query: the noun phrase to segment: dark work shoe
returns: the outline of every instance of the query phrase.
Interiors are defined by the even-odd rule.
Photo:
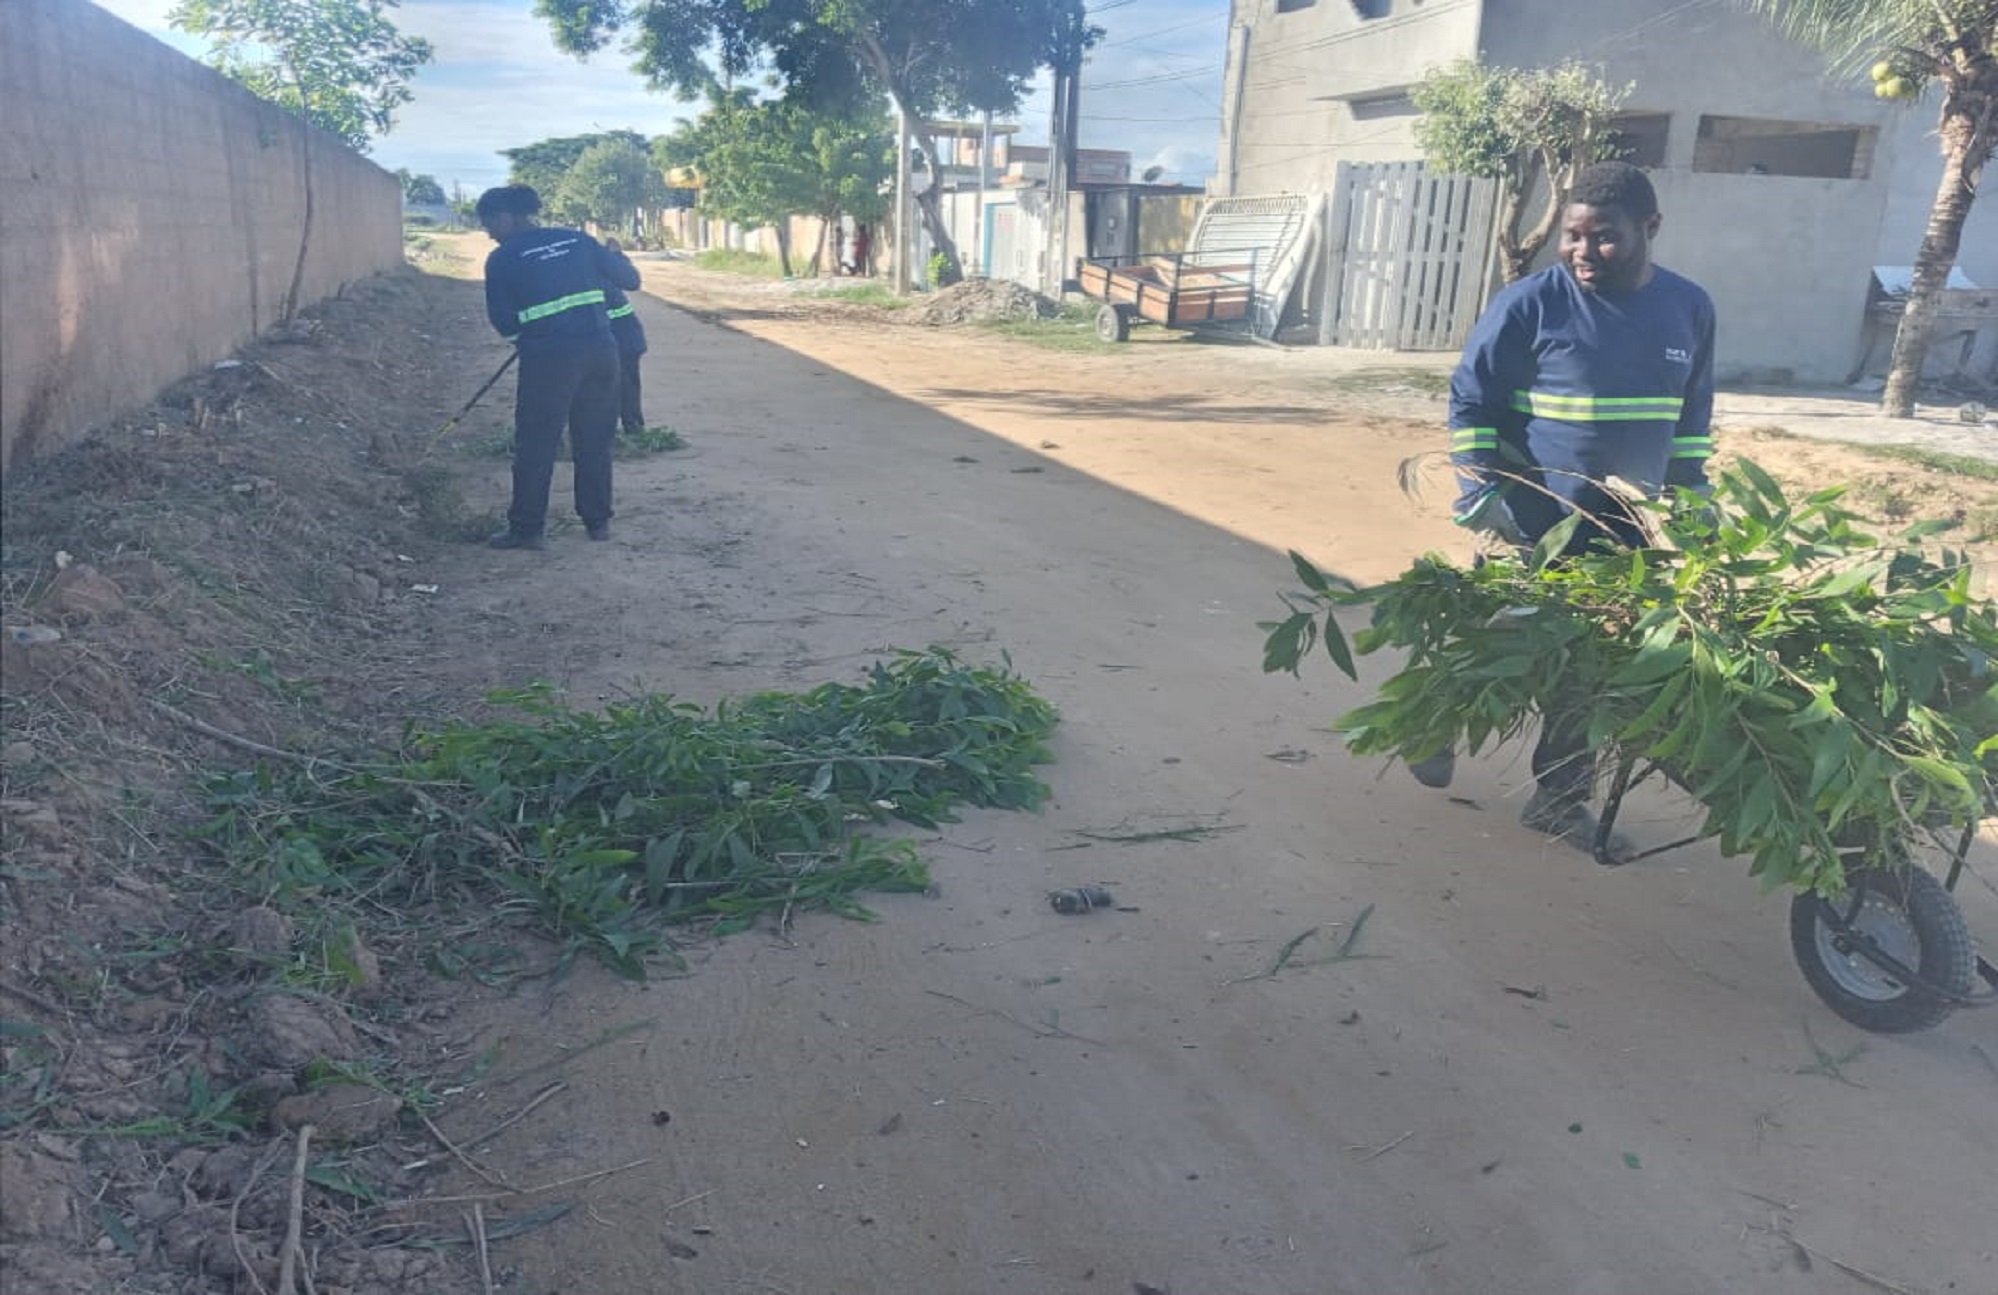
[[[622,434],[628,437],[636,438],[644,435],[647,430],[646,424],[638,423],[626,423],[621,427]]]
[[[610,525],[608,521],[586,524],[585,530],[588,539],[592,541],[608,541],[611,537]]]
[[[1447,750],[1408,765],[1410,773],[1423,786],[1441,790],[1450,786],[1454,778],[1455,760],[1454,752]]]
[[[1594,855],[1600,821],[1584,801],[1537,788],[1521,812],[1520,822],[1530,829],[1558,839],[1575,848]],[[1598,862],[1610,864],[1626,863],[1637,852],[1634,843],[1620,832],[1611,831]]]
[[[488,539],[487,544],[490,548],[504,550],[541,550],[545,547],[542,535],[520,533],[509,528],[494,532]]]

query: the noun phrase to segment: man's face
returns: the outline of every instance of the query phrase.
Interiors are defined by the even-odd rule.
[[[1560,225],[1559,256],[1585,291],[1627,291],[1644,285],[1651,276],[1649,245],[1661,225],[1661,217],[1655,213],[1639,221],[1616,206],[1597,207],[1574,202],[1564,209]]]
[[[481,222],[488,236],[497,243],[503,241],[517,230],[518,218],[510,213],[501,212],[491,214],[483,218]]]

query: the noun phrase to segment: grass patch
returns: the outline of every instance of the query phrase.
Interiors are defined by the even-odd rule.
[[[985,331],[1046,349],[1074,353],[1107,352],[1115,349],[1118,344],[1101,341],[1094,334],[1094,322],[1098,307],[1095,302],[1085,303],[1064,303],[1054,317],[1046,319],[1021,319],[982,321],[977,325]]]
[[[701,252],[695,258],[695,264],[702,269],[773,279],[783,277],[781,265],[777,259],[766,255],[725,248],[716,248]]]
[[[834,300],[876,307],[889,310],[899,310],[913,304],[910,298],[898,296],[886,285],[875,281],[824,289],[811,294],[815,299]]]
[[[866,890],[923,890],[930,878],[912,843],[855,831],[894,820],[932,829],[961,804],[1036,809],[1048,793],[1031,769],[1051,758],[1043,742],[1057,721],[1054,709],[1009,671],[967,666],[936,647],[877,663],[864,686],[826,684],[803,694],[761,693],[707,710],[658,694],[592,712],[571,710],[544,685],[493,695],[515,717],[411,733],[399,751],[350,761],[314,760],[213,776],[204,785],[207,820],[197,833],[218,851],[237,887],[301,915],[390,907],[443,923],[524,919],[563,942],[565,957],[588,951],[625,975],[643,976],[653,960],[673,958],[665,926],[702,918],[724,933],[812,908],[867,919],[855,895]]]
[[[1804,436],[1779,425],[1766,424],[1738,427],[1716,426],[1718,436],[1739,435],[1749,439],[1783,440],[1795,443],[1817,443],[1835,446],[1874,458],[1910,464],[1940,473],[1977,480],[1998,481],[1998,462],[1909,444],[1889,444]]]
[[[1912,464],[1940,473],[1980,480],[1998,481],[1998,462],[1910,445],[1896,445],[1878,446],[1853,446],[1879,457]]]
[[[1434,397],[1448,395],[1451,374],[1449,370],[1402,366],[1384,366],[1324,377],[1316,385],[1324,390],[1337,393],[1418,394]]]

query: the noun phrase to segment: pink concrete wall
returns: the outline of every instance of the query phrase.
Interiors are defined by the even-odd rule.
[[[85,0],[0,0],[0,471],[74,440],[95,424],[148,401],[167,384],[226,355],[275,322],[298,255],[304,212],[304,160],[311,159],[314,210],[311,244],[300,301],[307,304],[402,261],[399,184],[392,174]]]

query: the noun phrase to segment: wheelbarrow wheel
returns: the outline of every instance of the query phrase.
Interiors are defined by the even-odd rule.
[[[1127,342],[1129,334],[1129,317],[1125,310],[1114,304],[1104,303],[1096,314],[1094,330],[1098,340],[1110,343]]]
[[[1860,1028],[1879,1033],[1911,1033],[1938,1025],[1956,1004],[1920,984],[1912,984],[1866,956],[1862,950],[1871,947],[1918,974],[1923,981],[1961,995],[1972,991],[1977,956],[1963,915],[1950,891],[1931,873],[1917,866],[1863,869],[1848,876],[1848,894],[1833,901],[1805,892],[1792,900],[1790,928],[1794,955],[1809,985],[1836,1014]]]

